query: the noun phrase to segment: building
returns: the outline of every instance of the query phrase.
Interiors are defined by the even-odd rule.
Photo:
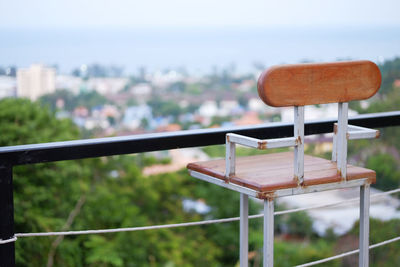
[[[14,77],[4,76],[0,76],[0,100],[1,98],[10,97],[15,97],[16,91],[16,81]]]
[[[24,97],[28,98],[33,101],[37,100],[41,96],[45,94],[51,93],[55,91],[55,82],[56,72],[54,68],[48,68],[39,64],[35,64],[26,69],[18,69],[17,74],[17,97]]]
[[[86,83],[87,88],[90,90],[94,90],[98,92],[99,94],[104,95],[111,95],[116,94],[122,90],[123,90],[126,85],[128,84],[129,80],[129,78],[125,78],[105,77],[93,77],[95,78],[90,78]]]
[[[56,85],[56,90],[67,90],[73,93],[73,94],[77,95],[83,90],[84,84],[81,77],[77,77],[68,75],[58,75],[56,76],[56,80],[55,87]]]
[[[142,105],[138,106],[134,106],[128,107],[125,111],[125,113],[122,121],[123,125],[129,129],[133,130],[136,129],[141,126],[141,124],[145,121],[150,124],[151,124],[152,119],[153,120],[151,107],[150,107],[146,105]]]

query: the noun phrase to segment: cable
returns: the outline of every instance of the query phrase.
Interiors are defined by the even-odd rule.
[[[11,238],[7,239],[4,240],[0,239],[0,245],[3,244],[12,243],[10,242],[14,242],[18,239],[17,238],[15,235]]]
[[[330,257],[316,261],[311,262],[300,265],[295,266],[297,267],[304,267],[311,266],[327,262],[333,260],[345,257],[351,255],[359,253],[359,249],[357,249],[352,251],[351,251],[340,254]],[[400,240],[400,236],[398,236],[398,237],[383,241],[384,242],[377,243],[370,246],[369,245],[369,249],[372,249],[381,246]]]
[[[199,225],[218,223],[237,221],[241,219],[238,217],[234,217],[232,218],[218,219],[193,222],[183,223],[172,224],[158,225],[138,227],[119,228],[111,229],[90,230],[76,231],[52,232],[27,233],[19,233],[14,236],[21,237],[44,236],[69,235],[75,235],[94,234],[111,233],[120,232],[139,231],[146,230],[159,229],[168,228],[185,227]]]
[[[14,235],[17,237],[47,236],[68,235],[100,234],[107,233],[126,232],[159,229],[167,228],[186,227],[201,225],[239,221],[241,217],[233,217],[231,218],[217,219],[183,223],[169,224],[148,226],[136,227],[121,228],[109,229],[89,230],[73,231],[51,232],[27,233],[18,233]],[[302,211],[313,209],[316,209],[350,203],[359,201],[359,198],[355,198],[347,200],[329,203],[328,204],[316,205],[310,207],[304,208],[299,208],[281,211],[274,212],[274,215],[279,215],[292,213]],[[389,191],[375,194],[370,196],[372,198],[376,198],[391,194],[400,192],[400,188]],[[248,219],[251,219],[263,217],[263,214],[250,215]]]
[[[184,223],[171,224],[136,227],[123,228],[109,229],[91,230],[75,231],[53,232],[25,233],[18,233],[12,238],[5,240],[0,240],[0,244],[4,244],[17,241],[17,237],[59,236],[57,235],[77,235],[92,234],[113,233],[120,232],[137,231],[168,228],[184,227],[217,223],[231,222],[240,220],[240,217],[231,217],[233,218],[218,219]],[[358,202],[360,198],[355,198],[344,201],[339,201],[321,205],[317,205],[305,208],[300,208],[281,211],[274,212],[274,215],[279,215],[314,209],[344,204],[348,204],[354,202]],[[330,257],[296,266],[297,267],[304,267],[316,265],[355,254],[359,253],[359,249],[350,251]],[[368,249],[371,249],[391,243],[400,240],[400,236],[371,245]],[[400,188],[397,189],[375,194],[370,196],[372,198],[376,198],[400,192]],[[248,219],[259,218],[264,214],[250,215]]]

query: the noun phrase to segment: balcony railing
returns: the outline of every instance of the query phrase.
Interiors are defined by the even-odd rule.
[[[174,227],[178,227],[234,221],[239,218],[229,218],[205,221],[156,226],[96,230],[61,232],[45,233],[14,233],[14,218],[12,172],[13,166],[20,165],[97,157],[147,152],[182,148],[224,144],[226,133],[235,133],[264,139],[290,137],[293,133],[293,124],[287,123],[272,123],[254,126],[194,130],[174,132],[136,135],[132,136],[116,137],[37,144],[5,147],[0,148],[0,266],[15,266],[15,248],[14,243],[18,237],[62,235],[91,234],[124,231],[133,231]],[[359,115],[349,119],[349,124],[371,128],[379,128],[395,126],[400,126],[400,111]],[[336,119],[305,122],[305,135],[331,133]],[[319,262],[309,263],[302,266],[309,266],[329,260],[357,253],[357,251],[351,251]],[[399,241],[400,237],[370,246],[384,245],[389,242]],[[387,193],[392,193],[400,191],[396,189]],[[299,211],[292,210],[285,213]],[[254,218],[260,215],[250,216]]]

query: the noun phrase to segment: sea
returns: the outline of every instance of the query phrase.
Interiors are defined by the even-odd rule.
[[[400,56],[400,27],[385,26],[367,27],[321,27],[317,25],[306,27],[251,27],[165,28],[130,28],[40,29],[0,29],[0,66],[16,65],[18,67],[26,67],[34,63],[39,63],[57,66],[60,73],[70,73],[73,69],[85,64],[99,64],[122,67],[126,74],[136,73],[140,67],[151,71],[174,69],[184,69],[191,74],[205,74],[226,69],[242,73],[251,72],[258,68],[277,64],[316,61],[329,61],[351,59],[367,59],[378,63]]]

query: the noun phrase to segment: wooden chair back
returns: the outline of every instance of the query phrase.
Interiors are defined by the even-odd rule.
[[[381,74],[377,65],[370,61],[348,61],[346,62],[321,63],[286,65],[274,66],[262,73],[258,81],[258,93],[263,102],[270,106],[279,107],[294,106],[294,137],[299,141],[294,150],[294,175],[299,184],[303,184],[304,172],[304,106],[307,105],[333,103],[339,103],[338,112],[337,137],[334,145],[333,160],[337,162],[337,169],[339,174],[345,181],[347,174],[347,144],[348,122],[348,102],[354,100],[360,100],[367,99],[374,95],[379,89],[381,82]]]
[[[262,73],[258,81],[258,92],[262,101],[268,105],[276,107],[295,106],[344,102],[367,99],[374,95],[379,89],[381,82],[381,74],[377,65],[370,61],[348,61],[344,62],[282,65],[272,67]]]

